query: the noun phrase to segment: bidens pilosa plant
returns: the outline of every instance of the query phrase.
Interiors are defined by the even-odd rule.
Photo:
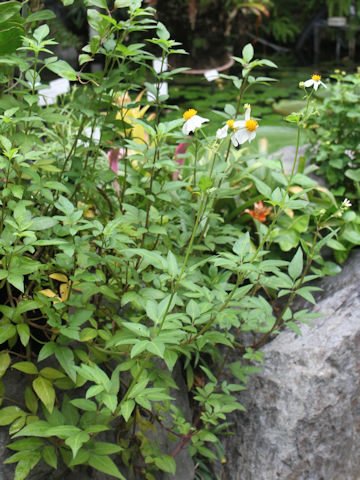
[[[237,105],[227,105],[220,114],[225,122],[215,137],[206,136],[206,120],[192,108],[176,121],[166,122],[167,95],[160,95],[160,85],[180,72],[153,69],[152,60],[159,56],[164,66],[170,56],[183,52],[171,38],[165,26],[155,20],[153,8],[143,8],[141,0],[116,0],[110,9],[105,0],[87,0],[87,19],[96,33],[79,57],[80,71],[54,56],[46,20],[54,16],[49,10],[30,11],[26,2],[3,2],[0,6],[1,30],[11,29],[13,41],[1,47],[0,145],[1,151],[0,285],[2,298],[0,327],[1,425],[9,425],[11,455],[5,462],[16,463],[15,480],[23,480],[41,460],[56,469],[63,463],[72,470],[84,464],[123,480],[122,468],[148,480],[159,478],[159,471],[174,474],[178,452],[187,447],[199,464],[224,455],[217,438],[228,413],[243,408],[235,394],[245,388],[247,377],[263,359],[258,347],[285,325],[299,332],[298,322],[307,322],[311,316],[306,310],[293,313],[290,306],[295,294],[314,301],[307,282],[327,270],[319,251],[337,233],[330,220],[347,206],[338,207],[329,193],[307,177],[303,160],[296,157],[290,173],[277,160],[247,154],[246,145],[254,139],[262,123],[256,119],[256,106],[243,105],[244,94],[252,85],[271,82],[271,77],[254,77],[255,68],[276,67],[270,60],[255,60],[251,44],[235,59],[242,68],[242,76],[227,76],[237,88]],[[74,83],[70,92],[44,107],[37,104],[49,71]],[[177,386],[174,366],[185,377],[193,409],[192,418],[187,418],[173,399]],[[21,399],[12,398],[7,391],[7,384],[20,371]],[[311,113],[310,102],[305,113],[291,115],[289,120],[297,123],[299,132]],[[177,143],[187,143],[183,161],[173,161]],[[103,71],[91,73],[88,67],[95,58],[103,58]],[[153,438],[165,434],[169,448],[165,453]],[[242,332],[254,332],[254,343],[242,344]],[[275,299],[286,296],[281,308],[273,309]],[[145,86],[154,100],[146,101],[141,93]],[[223,378],[224,371],[233,375],[231,383]],[[227,200],[236,202],[229,211]]]

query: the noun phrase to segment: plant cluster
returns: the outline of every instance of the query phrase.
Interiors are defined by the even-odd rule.
[[[124,480],[119,464],[148,480],[158,479],[159,471],[175,473],[177,455],[184,447],[201,462],[216,459],[212,443],[220,450],[218,438],[228,413],[243,407],[235,395],[246,387],[247,375],[258,370],[262,357],[258,347],[285,325],[300,333],[298,322],[308,322],[313,316],[306,310],[293,312],[290,305],[296,294],[314,302],[308,282],[332,268],[321,256],[321,249],[333,239],[348,203],[338,205],[331,194],[306,175],[311,171],[298,156],[301,129],[314,112],[308,91],[306,110],[288,117],[298,128],[297,151],[290,171],[275,159],[247,154],[246,147],[261,127],[255,106],[244,105],[244,94],[255,85],[268,84],[273,79],[253,74],[258,67],[275,68],[271,61],[255,59],[250,43],[235,60],[241,68],[241,77],[222,75],[236,86],[238,97],[218,113],[222,121],[215,136],[206,135],[207,120],[193,106],[176,120],[166,121],[167,95],[160,95],[160,85],[179,72],[153,69],[154,47],[163,66],[169,55],[184,53],[171,38],[165,26],[155,19],[152,7],[143,8],[141,0],[116,0],[110,10],[105,0],[86,0],[88,24],[97,32],[79,56],[79,72],[52,54],[46,10],[28,13],[26,18],[20,16],[21,3],[11,1],[0,4],[1,31],[12,31],[15,41],[2,46],[0,114],[1,177],[0,250],[1,257],[0,290],[4,300],[0,308],[0,374],[0,425],[9,425],[11,455],[5,463],[16,463],[15,480],[23,480],[41,460],[56,469],[59,461],[71,469],[84,464]],[[45,108],[38,105],[44,75],[50,72],[75,83],[69,93]],[[193,418],[187,419],[172,397],[177,386],[172,374],[176,364],[184,373],[193,407]],[[24,374],[26,383],[20,403],[7,394],[7,383],[15,370]],[[166,434],[173,448],[165,454],[154,440],[154,432]],[[104,71],[92,73],[87,69],[96,56],[104,58]],[[255,342],[242,342],[242,333],[253,332]],[[123,8],[125,20],[115,21],[113,13]],[[132,40],[141,31],[149,38],[140,43]],[[152,96],[148,101],[141,93],[145,86]],[[284,296],[281,306],[274,309],[274,301]],[[223,372],[232,373],[232,381],[224,380]],[[108,432],[113,441],[104,441],[103,432]],[[176,142],[183,144],[174,159]],[[237,351],[236,361],[229,361],[232,351]],[[212,478],[203,472],[201,478]]]
[[[360,73],[350,74],[336,69],[331,77],[333,81],[328,88],[322,102],[317,102],[317,114],[309,125],[310,129],[313,133],[311,137],[311,147],[309,151],[311,160],[318,166],[317,174],[325,178],[332,193],[338,200],[347,196],[358,212],[359,206],[360,184],[360,129],[359,125],[360,111]],[[339,233],[340,244],[334,244],[337,261],[343,261],[352,247],[358,245],[360,241],[360,219],[354,210],[345,214],[348,224]]]

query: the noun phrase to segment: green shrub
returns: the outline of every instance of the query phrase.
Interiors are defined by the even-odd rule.
[[[334,81],[330,84],[322,102],[317,104],[317,114],[314,118],[315,123],[310,123],[309,126],[314,133],[310,138],[312,144],[309,152],[312,160],[318,167],[317,173],[325,178],[332,193],[337,199],[348,198],[357,210],[359,210],[360,180],[360,128],[359,124],[360,112],[360,75],[337,71],[331,76]],[[338,261],[343,261],[352,247],[358,245],[360,241],[360,217],[354,211],[346,213],[347,224],[339,233],[340,244],[335,249],[335,255]]]
[[[174,71],[156,73],[151,66],[150,45],[165,62],[168,56],[182,52],[163,24],[156,22],[152,8],[141,8],[141,0],[117,0],[114,7],[128,10],[128,19],[116,22],[103,0],[88,0],[88,21],[97,34],[82,50],[79,72],[52,55],[47,24],[37,25],[48,16],[47,10],[33,13],[21,21],[17,2],[4,2],[0,9],[7,9],[10,26],[3,20],[1,28],[24,34],[20,44],[10,42],[3,50],[0,107],[1,182],[0,245],[1,260],[0,287],[5,301],[0,307],[1,375],[11,368],[24,373],[28,381],[21,407],[6,395],[7,375],[1,382],[0,425],[9,425],[13,454],[6,462],[17,463],[15,480],[23,480],[41,459],[55,468],[60,460],[70,468],[86,464],[116,478],[124,478],[114,461],[141,470],[148,480],[155,479],[158,471],[175,472],[175,455],[184,447],[202,463],[216,457],[208,442],[217,444],[227,413],[243,408],[234,395],[246,387],[247,375],[258,370],[263,357],[257,349],[284,325],[299,332],[298,322],[308,322],[313,317],[305,310],[293,313],[290,305],[296,294],[314,302],[308,281],[334,268],[320,256],[321,248],[333,240],[346,205],[337,205],[331,194],[307,177],[303,159],[296,154],[291,172],[285,170],[280,161],[247,154],[246,144],[256,133],[258,123],[243,106],[243,94],[254,85],[270,83],[271,78],[253,76],[256,67],[276,67],[270,60],[255,60],[251,44],[235,59],[242,67],[242,77],[229,76],[238,90],[237,106],[227,105],[220,114],[229,127],[219,124],[218,136],[206,136],[206,124],[193,126],[194,137],[184,137],[183,131],[196,121],[194,110],[173,121],[166,121],[167,97],[159,94],[159,84],[179,73]],[[52,105],[38,107],[43,72],[48,71],[79,84]],[[188,422],[171,397],[171,389],[176,387],[172,374],[176,362],[183,369],[194,408],[194,418]],[[174,442],[173,454],[164,454],[148,432],[164,430]],[[288,120],[298,125],[298,149],[302,126],[313,112],[309,94],[305,113],[289,115]],[[190,144],[181,164],[174,161],[174,143],[185,141]],[[104,71],[91,73],[86,70],[96,56],[104,59]],[[241,344],[242,332],[253,332],[257,339],[253,344]],[[100,432],[114,430],[113,443],[99,441]],[[141,94],[144,84],[155,98],[148,103]],[[274,300],[286,295],[281,309],[273,310]],[[231,384],[221,377],[225,370],[234,376]],[[236,362],[229,362],[230,351],[238,351]],[[134,43],[139,33],[149,39]],[[232,144],[235,138],[242,148],[237,151]]]

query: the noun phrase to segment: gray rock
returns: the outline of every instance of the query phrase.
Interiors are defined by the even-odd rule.
[[[360,458],[358,453],[360,446],[360,295],[359,288],[360,272],[360,251],[356,251],[351,257],[339,275],[321,280],[321,286],[325,289],[317,297],[317,305],[312,309],[325,315],[314,321],[314,327],[300,326],[304,336],[299,336],[291,331],[285,331],[264,347],[264,367],[262,372],[249,378],[248,390],[239,394],[239,400],[247,407],[247,413],[234,415],[232,429],[235,435],[224,440],[227,464],[222,467],[221,480],[358,480],[360,476]]]

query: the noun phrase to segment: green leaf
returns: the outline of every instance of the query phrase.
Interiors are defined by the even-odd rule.
[[[57,467],[57,455],[56,450],[54,446],[53,446],[48,445],[43,448],[41,452],[43,460],[50,466],[54,468],[55,470]]]
[[[12,423],[13,421],[19,417],[26,415],[26,413],[18,407],[16,406],[8,406],[10,407],[5,407],[1,409],[0,410],[0,426],[8,425]]]
[[[209,177],[202,175],[201,177],[198,185],[201,191],[204,192],[210,188],[212,187],[213,183],[211,179]]]
[[[38,374],[38,370],[36,366],[31,362],[25,361],[23,362],[19,362],[12,365],[12,368],[14,368],[22,372],[29,374]]]
[[[254,49],[252,45],[252,44],[248,43],[250,44],[245,45],[242,51],[242,55],[245,62],[248,63],[251,61],[254,55]]]
[[[249,232],[247,232],[241,236],[234,244],[233,249],[234,253],[238,255],[240,261],[242,262],[244,259],[249,253],[251,249],[250,237]]]
[[[38,400],[31,387],[28,385],[25,389],[25,404],[29,411],[35,415],[37,411],[38,407]]]
[[[157,30],[156,32],[159,38],[164,40],[168,40],[170,38],[170,34],[169,32],[163,23],[159,22],[157,24]]]
[[[22,6],[22,4],[16,1],[5,1],[0,4],[0,22],[3,23],[10,19],[11,17],[19,15],[20,17],[20,10]]]
[[[130,357],[133,358],[141,353],[146,350],[147,346],[150,342],[147,340],[143,340],[141,341],[140,341],[133,346],[130,355]]]
[[[129,7],[132,3],[133,0],[115,0],[115,4],[113,5],[117,8],[120,8]]]
[[[25,23],[35,22],[39,22],[45,20],[49,20],[57,17],[56,16],[51,10],[42,10],[30,14],[25,20]]]
[[[97,410],[97,406],[96,403],[90,400],[86,399],[78,398],[80,399],[72,399],[70,403],[76,407],[86,411],[95,411]]]
[[[158,305],[156,301],[154,300],[148,300],[146,304],[146,312],[149,318],[156,324],[158,323],[159,319]],[[146,335],[149,336],[151,335]]]
[[[160,457],[155,457],[154,460],[156,466],[162,470],[173,475],[175,475],[176,467],[175,459],[172,457],[168,455],[163,455]]]
[[[0,55],[5,56],[15,52],[15,50],[21,46],[22,42],[22,36],[25,32],[23,27],[19,19],[15,19],[12,21],[10,20],[6,23],[0,23]]]
[[[76,372],[74,359],[74,355],[71,349],[67,347],[62,347],[56,346],[55,355],[61,366],[69,377],[75,384],[76,380]]]
[[[77,433],[76,434],[69,437],[65,440],[65,444],[69,446],[70,447],[72,451],[73,457],[75,457],[77,453],[84,443],[85,443],[90,439],[90,435],[83,431],[81,431]]]
[[[16,327],[12,324],[8,324],[10,323],[3,325],[0,328],[0,344],[3,343],[14,336],[16,333]]]
[[[174,254],[169,250],[167,257],[168,272],[172,278],[175,278],[178,273],[178,267],[176,258]]]
[[[51,367],[45,367],[40,371],[40,375],[50,380],[54,380],[62,378],[64,378],[64,373],[63,373],[58,370]]]
[[[50,426],[46,432],[46,436],[56,436],[60,438],[65,439],[74,435],[81,431],[79,428],[73,425],[60,425],[52,427],[51,428]]]
[[[110,413],[114,413],[116,409],[118,404],[117,399],[117,394],[103,393],[102,397],[102,401],[107,408],[112,412]]]
[[[109,8],[107,6],[107,1],[105,0],[84,0],[86,6],[92,6],[101,8],[105,9]]]
[[[303,269],[303,254],[301,248],[299,247],[295,255],[290,263],[288,268],[288,272],[290,276],[293,280],[297,279],[301,274]]]
[[[32,222],[29,228],[30,230],[37,231],[44,230],[52,227],[59,223],[56,219],[49,217],[36,217],[32,219]]]
[[[27,477],[29,473],[36,465],[39,461],[41,457],[41,453],[37,451],[34,451],[26,458],[20,460],[16,466],[14,480],[23,480]]]
[[[164,360],[170,372],[172,372],[173,369],[176,362],[178,358],[178,354],[172,350],[166,349],[164,353]]]
[[[126,478],[121,474],[116,465],[108,456],[104,456],[95,454],[92,454],[88,460],[88,464],[92,467],[106,474],[111,475],[121,480],[126,480]]]
[[[149,342],[148,343],[146,350],[161,358],[163,358],[164,357],[165,345],[157,339],[155,337],[155,339]]]
[[[0,378],[4,375],[11,362],[11,359],[9,354],[7,353],[1,353],[0,356]]]
[[[28,325],[29,324],[22,323],[17,325],[17,331],[20,338],[20,340],[23,346],[27,346],[28,343],[30,338],[30,329]]]
[[[35,450],[44,445],[44,441],[42,439],[36,438],[24,438],[26,439],[21,439],[14,442],[8,445],[7,444],[7,448],[17,451],[26,450]]]
[[[122,451],[123,449],[122,447],[113,443],[103,442],[95,442],[95,443],[91,448],[91,449],[95,454],[102,455],[110,455]]]
[[[33,37],[40,43],[47,37],[50,31],[50,30],[47,24],[44,24],[35,29],[35,30],[33,33]]]
[[[55,62],[46,64],[46,67],[57,75],[70,81],[76,81],[77,79],[77,75],[75,71],[66,61],[62,60],[58,60]]]
[[[120,412],[126,422],[128,421],[135,406],[135,401],[133,400],[127,400],[121,404],[121,408]]]
[[[53,409],[55,401],[55,391],[51,383],[46,379],[40,376],[39,375],[32,383],[34,391],[45,406],[47,410],[51,413]]]
[[[17,432],[14,436],[14,438],[18,436],[24,436],[47,437],[47,430],[48,432],[50,426],[47,422],[40,420],[33,422],[24,427],[20,432]],[[1,409],[0,412],[1,414]]]
[[[123,322],[122,325],[123,326],[132,332],[139,336],[144,337],[148,337],[150,336],[150,332],[148,328],[144,325],[139,323],[125,322]]]
[[[23,275],[16,273],[9,273],[8,278],[7,276],[7,281],[16,288],[22,292],[24,292],[24,279]]]
[[[41,349],[38,356],[38,362],[39,362],[45,359],[54,354],[57,348],[58,348],[56,344],[53,342],[49,342],[45,344]]]
[[[358,169],[349,169],[345,171],[345,176],[356,182],[359,182],[360,180],[360,168]]]

